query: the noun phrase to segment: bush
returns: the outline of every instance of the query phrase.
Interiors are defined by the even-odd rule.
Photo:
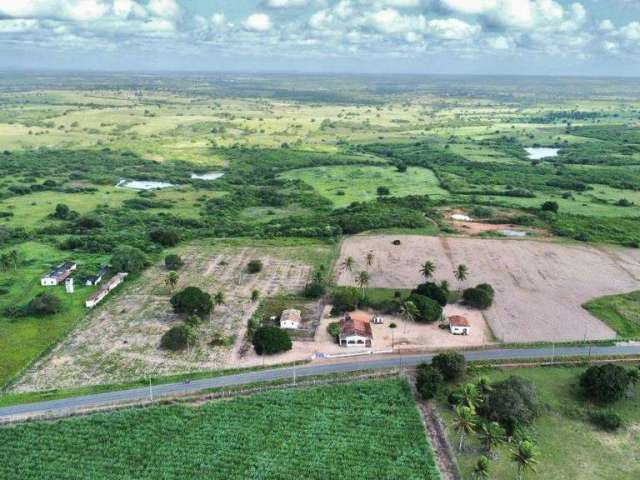
[[[465,289],[463,293],[463,302],[468,306],[479,309],[485,309],[491,306],[494,297],[493,288],[487,284],[482,284],[472,288]]]
[[[340,332],[340,323],[338,322],[332,322],[327,325],[327,333],[333,337],[337,338],[339,336]]]
[[[196,315],[203,316],[209,314],[213,307],[213,302],[209,294],[196,287],[190,286],[177,293],[171,297],[170,301],[176,313],[186,313],[190,315]]]
[[[503,426],[509,435],[513,435],[518,426],[525,426],[531,423],[539,413],[540,405],[535,387],[530,381],[516,376],[512,376],[505,380],[492,384],[492,390],[486,394],[480,413],[489,420],[498,422]]]
[[[303,291],[303,296],[310,299],[315,299],[319,298],[325,294],[326,290],[324,283],[320,282],[315,282],[315,281],[306,284]]]
[[[379,186],[376,191],[378,196],[386,196],[390,195],[390,191],[388,187],[383,186]]]
[[[592,423],[599,428],[606,431],[616,431],[622,426],[623,422],[621,417],[617,413],[610,411],[599,411],[590,413],[589,418]]]
[[[434,398],[441,388],[444,381],[444,378],[440,370],[432,366],[423,363],[417,366],[416,388],[424,400],[428,400]]]
[[[166,247],[171,247],[176,245],[179,241],[179,235],[175,230],[166,228],[160,228],[154,230],[150,232],[150,237],[152,241]]]
[[[290,350],[292,347],[292,343],[288,334],[286,331],[274,326],[262,326],[255,331],[252,340],[256,353],[260,355],[270,355]]]
[[[431,323],[440,320],[442,316],[442,308],[438,302],[426,296],[415,294],[411,294],[408,299],[409,301],[413,302],[417,309],[418,313],[415,320],[420,323]]]
[[[69,218],[71,212],[68,206],[64,204],[57,204],[54,212],[52,215],[53,218],[61,219],[65,219]]]
[[[553,201],[546,201],[541,205],[541,209],[542,211],[546,211],[556,213],[559,211],[559,206],[557,202]]]
[[[263,268],[263,264],[261,260],[252,260],[247,264],[247,269],[248,273],[253,274],[259,273]]]
[[[144,253],[137,248],[128,246],[120,246],[113,253],[111,261],[111,267],[114,271],[119,272],[138,273],[148,266],[149,262]]]
[[[343,288],[335,290],[332,295],[332,303],[333,307],[331,311],[332,315],[339,315],[348,311],[354,311],[358,306],[360,298],[360,294],[356,288],[350,287],[348,288]]]
[[[464,373],[466,369],[466,361],[463,355],[455,352],[446,352],[434,356],[432,360],[432,364],[442,375],[447,381],[453,381],[459,379]]]
[[[587,398],[593,401],[601,403],[609,403],[621,399],[627,391],[631,383],[631,377],[625,368],[619,365],[610,364],[599,365],[591,366],[581,375],[579,384]]]
[[[197,336],[191,327],[187,325],[180,325],[170,328],[161,338],[161,347],[170,350],[176,351],[184,349],[195,344],[197,340]]]
[[[184,263],[180,256],[176,254],[170,254],[165,257],[164,263],[165,261],[165,267],[169,270],[173,270],[173,271],[177,270],[184,265]]]
[[[424,296],[435,300],[442,307],[446,306],[448,298],[447,297],[447,291],[440,286],[432,282],[429,282],[418,285],[416,289],[411,292],[413,293]]]
[[[62,303],[59,298],[51,294],[45,292],[39,294],[30,301],[27,306],[26,311],[27,314],[35,316],[46,316],[55,314],[61,312],[63,308]]]

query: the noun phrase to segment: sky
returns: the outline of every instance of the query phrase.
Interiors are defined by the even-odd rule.
[[[33,69],[121,71],[190,71],[340,73],[477,74],[568,75],[577,76],[640,76],[640,0],[216,0],[0,0],[0,69]]]

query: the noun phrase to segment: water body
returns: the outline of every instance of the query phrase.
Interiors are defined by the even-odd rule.
[[[498,233],[505,236],[510,237],[526,237],[529,233],[525,231],[514,230],[506,229],[504,230],[499,230]]]
[[[224,172],[207,172],[209,173],[200,174],[192,173],[191,175],[191,179],[211,180],[215,180],[224,176]]]
[[[554,157],[558,155],[559,149],[557,148],[535,147],[531,147],[529,148],[525,148],[528,154],[528,158],[534,160],[538,160],[551,157]]]
[[[132,181],[122,180],[115,186],[119,187],[123,187],[141,190],[149,190],[167,188],[174,186],[173,184],[167,182],[153,181],[138,181],[136,180]]]
[[[453,214],[452,216],[451,214],[451,219],[459,221],[471,222],[472,220],[473,222],[472,218],[466,215],[460,214]]]

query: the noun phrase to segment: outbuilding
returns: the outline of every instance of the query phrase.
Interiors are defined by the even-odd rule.
[[[280,328],[285,329],[299,329],[301,320],[301,311],[296,309],[288,309],[283,311],[280,317]]]
[[[372,331],[370,323],[370,315],[360,312],[346,314],[340,322],[339,345],[346,347],[372,347]]]
[[[454,315],[449,317],[449,328],[451,333],[455,335],[468,335],[471,331],[471,327],[469,321],[465,317],[458,315]]]
[[[77,266],[75,262],[64,262],[56,267],[52,270],[46,275],[41,278],[41,286],[55,286],[61,284],[71,275],[72,271],[76,270]]]

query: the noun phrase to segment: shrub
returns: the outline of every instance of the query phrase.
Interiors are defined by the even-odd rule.
[[[466,361],[463,355],[455,352],[446,352],[434,356],[432,360],[432,365],[442,374],[443,378],[449,381],[457,380],[464,374],[466,367]]]
[[[306,284],[303,291],[303,296],[310,299],[316,299],[324,295],[326,291],[326,288],[323,282],[315,282],[315,281]]]
[[[465,289],[463,293],[463,302],[468,306],[479,309],[486,309],[492,305],[494,296],[492,287],[487,284],[482,284],[472,288]]]
[[[55,208],[54,212],[51,216],[58,219],[67,219],[69,216],[71,211],[70,210],[68,206],[64,204],[57,204]]]
[[[339,336],[340,332],[340,323],[338,322],[332,322],[327,325],[327,331],[329,335],[336,338]]]
[[[541,209],[542,211],[546,211],[556,213],[559,211],[559,206],[557,202],[553,201],[546,201],[541,205]]]
[[[356,288],[351,287],[349,288],[343,288],[335,290],[332,295],[332,315],[338,315],[348,311],[354,311],[358,306],[360,298],[360,294]]]
[[[417,366],[416,388],[424,400],[428,400],[434,398],[437,394],[442,386],[444,379],[442,373],[435,367],[423,363]]]
[[[213,302],[209,294],[196,287],[190,286],[177,293],[171,297],[170,301],[176,313],[186,313],[190,315],[198,315],[203,316],[210,313],[213,307]]]
[[[169,270],[173,270],[173,271],[177,270],[184,265],[184,263],[180,256],[176,254],[170,254],[165,257],[164,263],[165,261],[165,267]]]
[[[187,325],[180,325],[170,328],[161,338],[161,347],[166,349],[175,351],[184,349],[195,344],[197,339],[197,336],[191,327]]]
[[[416,289],[411,292],[413,293],[425,296],[434,300],[441,306],[444,307],[447,303],[447,291],[443,287],[436,284],[432,282],[429,282],[418,285]]]
[[[152,241],[166,247],[171,247],[176,245],[179,241],[179,235],[175,230],[166,228],[160,228],[154,230],[150,232],[150,237]]]
[[[114,271],[119,272],[138,273],[148,266],[149,262],[143,252],[137,248],[128,246],[125,245],[117,248],[113,253],[111,261],[111,266]]]
[[[390,195],[390,191],[388,187],[384,186],[379,186],[376,191],[378,196],[386,196]]]
[[[492,389],[485,397],[481,410],[481,414],[491,421],[495,421],[501,424],[509,435],[513,434],[519,426],[525,426],[531,423],[539,413],[540,405],[535,387],[530,381],[516,376],[512,376],[505,380],[492,384]]]
[[[631,377],[625,368],[619,365],[610,364],[599,365],[591,366],[581,375],[579,384],[587,398],[595,402],[604,403],[612,402],[621,399],[627,391],[631,383]]]
[[[256,353],[260,355],[270,355],[290,350],[292,347],[292,343],[287,332],[286,331],[274,326],[262,326],[257,329],[254,334],[252,340]]]
[[[51,294],[45,292],[39,294],[30,301],[27,306],[26,311],[27,314],[35,316],[46,316],[55,314],[61,312],[63,308],[62,303],[59,298]]]
[[[411,294],[408,299],[409,301],[413,302],[417,309],[418,314],[415,318],[416,321],[420,323],[430,323],[439,320],[442,316],[442,308],[438,302],[426,296],[415,294]]]
[[[592,423],[599,428],[606,431],[616,431],[622,426],[623,422],[621,417],[617,413],[610,411],[598,411],[590,413],[589,418]]]
[[[247,269],[248,273],[253,274],[259,273],[263,268],[263,264],[261,260],[252,260],[247,264]]]

